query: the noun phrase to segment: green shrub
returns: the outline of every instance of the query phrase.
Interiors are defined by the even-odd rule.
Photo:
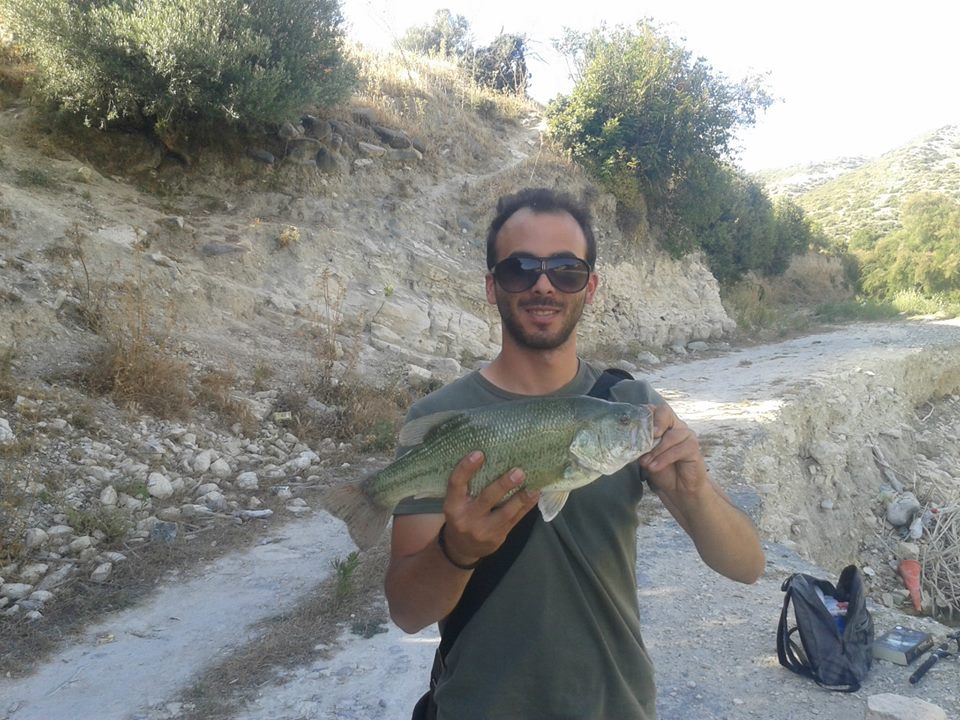
[[[355,71],[343,58],[342,18],[337,0],[261,0],[255,3],[233,0],[0,0],[0,10],[37,67],[36,90],[65,110],[82,115],[89,124],[103,126],[114,123],[172,129],[184,122],[226,122],[248,127],[284,121],[307,105],[330,105],[346,97],[352,86]]]
[[[568,56],[579,79],[570,95],[558,99],[547,108],[551,132],[576,160],[591,168],[620,200],[629,202],[630,196],[642,191],[651,210],[665,210],[669,216],[671,194],[702,164],[725,159],[731,154],[736,128],[753,124],[756,112],[770,104],[770,98],[756,78],[732,84],[701,58],[694,59],[691,53],[654,25],[643,21],[634,28],[621,27],[584,33],[568,32],[557,47]]]

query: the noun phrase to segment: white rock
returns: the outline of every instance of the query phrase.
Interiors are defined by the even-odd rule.
[[[219,458],[210,465],[210,471],[217,477],[221,479],[226,479],[232,474],[232,470],[229,464],[223,458]]]
[[[15,441],[16,437],[11,428],[8,421],[4,418],[0,417],[0,445],[11,443]]]
[[[235,480],[236,488],[242,490],[253,490],[258,489],[259,485],[258,475],[252,471],[248,471],[239,474]]]
[[[35,586],[24,583],[7,583],[0,586],[0,595],[14,601],[22,599],[30,595]]]
[[[48,591],[59,586],[66,581],[73,572],[75,567],[74,563],[69,563],[64,565],[57,570],[47,575],[37,586],[37,590],[44,591]]]
[[[107,580],[112,572],[112,563],[106,562],[97,566],[90,576],[91,581],[98,583],[102,583]]]
[[[52,592],[41,590],[36,590],[29,595],[29,600],[41,604],[43,604],[54,598],[54,594]]]
[[[868,696],[867,710],[865,720],[947,720],[947,715],[940,707],[916,698],[910,698],[890,693]]]
[[[169,479],[161,473],[154,472],[149,475],[147,482],[147,488],[150,495],[158,499],[164,499],[173,495],[173,487]]]
[[[211,510],[217,512],[222,512],[227,510],[227,504],[225,496],[222,493],[215,491],[208,493],[199,499]]]
[[[206,506],[198,504],[191,504],[187,504],[181,505],[181,516],[184,518],[191,518],[201,516],[208,516],[211,514],[211,510]]]
[[[35,549],[43,546],[48,541],[48,533],[40,528],[31,528],[26,531],[24,544],[27,550]]]
[[[200,497],[214,491],[220,491],[220,486],[216,483],[204,483],[197,487],[196,491],[196,495]]]
[[[283,468],[286,474],[296,474],[310,467],[312,460],[309,458],[302,455],[290,460],[283,465]]]
[[[64,542],[74,535],[74,528],[64,525],[56,525],[47,529],[46,533],[51,541],[57,543]]]
[[[912,492],[906,492],[901,495],[891,502],[887,509],[887,521],[895,527],[901,527],[909,524],[915,515],[921,508],[920,502]]]
[[[108,485],[101,491],[99,499],[102,505],[110,507],[113,507],[117,505],[118,498],[118,494],[116,490],[112,485]]]
[[[91,548],[94,543],[92,537],[88,536],[79,536],[70,542],[68,548],[71,553],[79,553],[86,549]]]
[[[19,579],[24,583],[34,585],[47,573],[49,566],[44,563],[34,563],[23,566],[19,573]]]
[[[213,461],[213,450],[204,450],[199,453],[193,458],[192,465],[194,471],[201,474],[208,471]]]
[[[113,551],[108,551],[101,554],[105,561],[109,561],[114,563],[121,562],[127,559],[125,555],[119,552]]]
[[[42,619],[43,615],[37,610],[31,610],[25,614],[25,619],[30,622],[34,622]]]

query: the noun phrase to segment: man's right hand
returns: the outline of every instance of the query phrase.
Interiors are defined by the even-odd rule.
[[[526,476],[520,467],[512,469],[486,488],[475,498],[470,496],[470,481],[483,464],[483,455],[480,451],[469,454],[457,465],[450,477],[444,507],[446,547],[452,558],[461,564],[470,564],[496,551],[504,541],[510,531],[537,502],[540,493],[518,490]]]
[[[483,454],[475,451],[460,461],[450,476],[442,514],[402,515],[394,517],[391,546],[391,557],[385,580],[385,590],[392,620],[407,632],[415,632],[447,616],[456,605],[471,574],[451,563],[437,543],[438,530],[446,523],[444,534],[447,554],[458,564],[467,565],[495,551],[504,541],[509,532],[537,502],[540,494],[517,490],[525,478],[522,470],[516,468],[504,474],[475,497],[469,494],[469,483],[483,463]]]

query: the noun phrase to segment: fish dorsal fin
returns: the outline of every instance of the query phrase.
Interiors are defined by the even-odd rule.
[[[432,432],[454,421],[465,419],[465,414],[461,411],[445,411],[424,416],[408,422],[401,428],[398,439],[399,447],[410,447],[421,444],[427,440]]]
[[[569,491],[543,491],[538,501],[538,506],[544,521],[549,522],[553,520],[560,512],[568,499]]]

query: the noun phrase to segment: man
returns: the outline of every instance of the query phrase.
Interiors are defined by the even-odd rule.
[[[743,583],[753,583],[763,571],[764,558],[754,526],[709,476],[695,435],[644,381],[621,381],[610,394],[617,401],[654,404],[656,448],[622,470],[572,492],[562,511],[550,524],[538,519],[524,547],[499,584],[464,628],[448,654],[434,695],[440,720],[558,719],[645,719],[655,717],[653,669],[640,635],[635,569],[637,513],[644,478],[693,540],[702,558],[712,569]],[[501,198],[487,237],[486,299],[497,306],[502,319],[501,353],[488,365],[429,395],[411,408],[407,419],[441,411],[480,406],[535,396],[587,394],[601,371],[578,358],[576,327],[585,306],[592,303],[599,281],[594,269],[597,250],[588,213],[567,196],[537,188]],[[474,498],[467,493],[468,482],[484,461],[481,452],[466,456],[451,474],[445,499],[407,499],[395,509],[390,562],[384,583],[392,620],[411,633],[444,619],[456,608],[476,564],[497,551],[511,530],[536,503],[538,495],[521,490],[502,500],[524,480],[523,468],[512,469]]]

